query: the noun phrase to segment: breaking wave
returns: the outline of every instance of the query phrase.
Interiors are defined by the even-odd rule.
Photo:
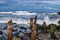
[[[47,25],[53,23],[58,25],[57,21],[58,22],[59,19],[60,21],[60,15],[59,15],[56,13],[37,13],[33,12],[21,11],[17,11],[15,12],[0,12],[1,16],[0,14],[0,23],[6,23],[10,20],[12,19],[13,23],[22,24],[29,24],[30,22],[30,18],[34,18],[34,16],[37,16],[37,23],[39,24],[43,24],[44,20],[47,24]]]

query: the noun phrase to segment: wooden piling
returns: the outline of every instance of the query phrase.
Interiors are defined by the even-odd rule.
[[[34,21],[34,23],[32,19],[30,22],[32,24],[31,33],[31,40],[36,40],[36,22],[37,16],[35,16]]]
[[[36,26],[37,16],[35,16],[33,25],[33,29],[34,33],[33,31],[34,36],[34,40],[36,40]]]
[[[7,29],[8,33],[8,40],[12,40],[12,20],[10,21],[8,21],[8,31]]]

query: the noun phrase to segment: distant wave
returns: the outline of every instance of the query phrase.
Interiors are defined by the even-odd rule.
[[[36,13],[32,12],[32,13],[25,11],[16,11],[16,12],[12,14],[14,15],[38,15]]]

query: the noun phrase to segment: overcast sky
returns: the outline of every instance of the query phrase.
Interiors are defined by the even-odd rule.
[[[60,12],[60,0],[0,0],[0,12],[3,11],[25,11],[38,12]]]

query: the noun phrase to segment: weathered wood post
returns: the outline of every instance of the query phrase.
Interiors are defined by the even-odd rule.
[[[35,16],[34,21],[34,23],[32,19],[31,19],[30,23],[32,24],[31,31],[31,40],[36,40],[36,22],[37,16]]]
[[[34,34],[33,32],[34,36],[34,40],[36,40],[36,26],[37,16],[35,16],[33,26]]]
[[[8,31],[7,29],[8,33],[8,40],[12,40],[12,20],[10,21],[8,21]]]

